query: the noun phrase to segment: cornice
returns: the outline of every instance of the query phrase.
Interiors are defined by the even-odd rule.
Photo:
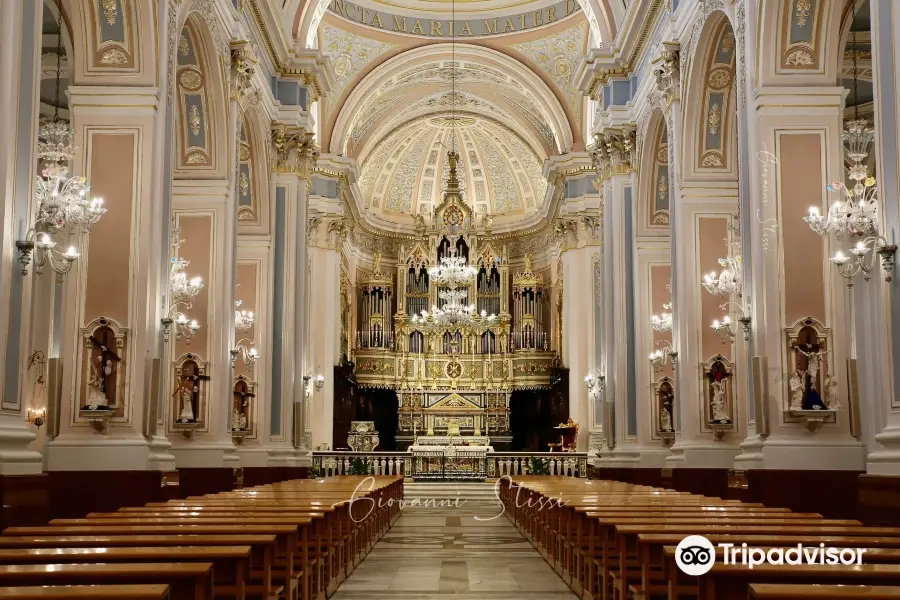
[[[651,33],[662,13],[663,0],[646,0],[632,3],[633,9],[626,16],[626,22],[619,28],[621,40],[618,40],[611,53],[603,49],[594,49],[581,60],[576,73],[576,80],[581,91],[596,99],[599,89],[605,85],[613,78],[631,76],[645,50]],[[638,22],[642,24],[638,30],[632,26]]]
[[[246,0],[247,9],[261,35],[261,43],[277,75],[283,79],[299,81],[312,89],[312,101],[320,98],[333,88],[335,83],[335,75],[330,61],[317,50],[300,48],[293,40],[286,40],[278,21],[279,15],[273,14],[271,4],[265,0]]]

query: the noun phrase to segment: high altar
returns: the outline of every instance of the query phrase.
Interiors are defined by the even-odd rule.
[[[549,388],[558,362],[556,351],[551,351],[548,336],[552,310],[542,277],[532,272],[530,256],[526,256],[525,268],[510,279],[508,250],[501,237],[492,234],[489,215],[477,226],[471,208],[463,199],[456,170],[458,157],[454,152],[448,154],[450,168],[445,195],[428,224],[419,216],[416,242],[400,248],[395,276],[381,267],[381,256],[377,254],[373,270],[359,287],[359,328],[352,353],[357,384],[362,388],[395,389],[399,405],[397,443],[401,449],[413,446],[417,456],[440,455],[445,464],[450,453],[458,464],[458,457],[471,458],[492,450],[510,447],[510,396],[516,390]]]

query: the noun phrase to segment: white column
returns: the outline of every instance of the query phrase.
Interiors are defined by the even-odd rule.
[[[878,271],[867,285],[858,285],[854,298],[856,325],[855,345],[858,373],[862,436],[868,447],[867,470],[870,474],[900,475],[900,401],[896,398],[900,386],[900,305],[896,300],[900,294],[900,277],[895,276],[890,284],[884,282]],[[897,202],[900,167],[900,150],[898,146],[900,99],[900,10],[892,0],[871,0],[873,72],[876,140],[875,145],[879,199],[883,218],[882,233],[894,245],[900,236],[900,206]]]
[[[26,395],[22,389],[29,346],[28,280],[22,276],[14,241],[23,238],[28,225],[36,161],[34,151],[37,117],[42,5],[36,2],[11,1],[0,4],[0,80],[7,82],[0,90],[0,136],[5,142],[0,149],[0,232],[2,236],[2,261],[0,265],[0,306],[4,307],[4,318],[0,320],[0,339],[6,340],[3,348],[4,362],[2,399],[0,415],[0,475],[38,474],[42,469],[40,453],[28,449],[29,443],[37,437],[31,427],[25,423]],[[51,314],[45,312],[40,318],[49,318]]]
[[[324,382],[320,390],[316,390],[314,384],[309,387],[310,391],[307,430],[311,435],[313,448],[323,444],[333,447],[334,366],[340,359],[340,250],[333,244],[322,244],[317,239],[309,250],[311,267],[310,282],[314,290],[310,297],[309,313],[315,317],[310,320],[307,356],[311,373],[324,376]],[[323,222],[318,228],[326,229],[329,223]],[[323,231],[323,237],[333,238],[334,236]]]
[[[587,450],[590,418],[588,392],[583,380],[591,366],[590,357],[592,352],[593,326],[593,262],[592,258],[593,246],[565,250],[562,257],[563,265],[563,336],[562,361],[569,370],[569,417],[580,425],[577,446],[579,451]]]

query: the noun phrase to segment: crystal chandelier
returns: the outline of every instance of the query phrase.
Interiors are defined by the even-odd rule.
[[[702,283],[705,289],[712,295],[730,297],[734,295],[740,296],[742,292],[742,283],[743,277],[741,256],[739,252],[738,222],[739,216],[735,216],[728,228],[734,235],[729,243],[729,252],[727,257],[718,259],[718,264],[724,268],[718,275],[713,271],[704,276]]]
[[[441,258],[440,263],[427,269],[430,279],[437,284],[454,289],[468,285],[477,275],[478,271],[475,267],[467,265],[465,257],[457,255],[455,251],[451,251],[449,255]]]
[[[235,303],[235,314],[234,321],[236,330],[242,332],[249,331],[253,326],[255,319],[253,312],[239,309],[242,304],[242,301],[238,300]]]
[[[474,305],[464,305],[460,302],[466,295],[465,291],[457,289],[451,289],[439,292],[439,296],[444,302],[443,307],[432,306],[431,311],[422,311],[420,315],[412,315],[412,323],[426,330],[435,330],[476,327],[493,324],[497,317],[493,314],[488,315],[483,309],[480,314],[476,314]]]
[[[839,240],[858,239],[848,256],[840,249],[830,260],[838,269],[839,274],[848,280],[848,287],[852,287],[852,279],[862,271],[865,281],[869,281],[875,266],[876,255],[880,257],[886,281],[891,282],[896,245],[890,243],[879,231],[876,179],[869,175],[865,162],[868,156],[868,149],[875,136],[869,121],[859,117],[858,54],[854,49],[852,53],[855,114],[853,119],[846,121],[842,137],[845,153],[851,164],[848,169],[848,178],[855,183],[849,186],[838,180],[826,185],[827,191],[843,194],[843,200],[835,201],[828,210],[827,216],[822,216],[818,207],[810,207],[808,216],[803,218],[815,233],[824,237],[832,234]],[[855,47],[857,35],[854,31],[852,43]]]
[[[661,332],[668,332],[672,331],[673,325],[672,303],[667,303],[663,305],[664,312],[659,315],[651,315],[651,324],[654,331]]]
[[[75,246],[69,246],[65,252],[59,252],[57,238],[70,239],[88,233],[106,212],[101,198],[88,198],[90,188],[83,177],[70,176],[68,163],[75,157],[74,129],[59,118],[62,43],[61,22],[58,21],[56,86],[54,114],[51,121],[43,123],[39,129],[37,156],[43,167],[41,176],[36,177],[35,184],[36,213],[33,225],[27,232],[24,239],[16,241],[22,275],[27,275],[29,263],[34,260],[36,273],[41,274],[45,265],[49,265],[56,274],[57,283],[61,283],[64,275],[70,271],[74,262],[79,256]]]
[[[200,327],[197,321],[192,319],[179,310],[180,306],[189,311],[203,286],[202,280],[199,276],[189,279],[184,269],[191,263],[178,255],[178,250],[183,242],[179,237],[180,228],[175,227],[172,232],[172,242],[173,254],[170,265],[169,288],[171,303],[165,317],[161,321],[165,341],[168,342],[171,329],[175,325],[175,337],[176,341],[183,337],[188,345],[194,334]]]

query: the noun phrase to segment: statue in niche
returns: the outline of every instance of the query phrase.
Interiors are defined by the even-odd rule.
[[[715,424],[731,424],[732,420],[729,414],[727,395],[730,374],[721,360],[714,360],[710,368],[707,376],[710,382],[709,397],[710,417],[710,421]]]
[[[799,332],[798,339],[793,348],[797,354],[796,361],[797,370],[790,376],[789,385],[791,392],[791,410],[827,410],[831,408],[830,401],[836,397],[836,381],[831,377],[827,377],[823,383],[827,396],[831,396],[827,405],[817,388],[820,383],[820,371],[823,375],[827,366],[826,351],[820,346],[817,332],[810,327],[805,327]]]
[[[731,422],[727,414],[725,399],[725,385],[724,381],[714,381],[711,385],[713,395],[711,403],[712,422],[726,424]]]
[[[116,353],[117,342],[115,334],[111,328],[105,325],[96,329],[93,334],[88,337],[90,351],[87,393],[86,403],[83,409],[90,410],[110,410],[118,407],[117,389],[118,379],[118,365],[121,361],[121,357]]]
[[[199,365],[194,360],[188,359],[182,365],[180,375],[173,395],[176,399],[176,403],[180,403],[181,409],[177,422],[182,424],[195,423],[199,421],[197,417],[200,411],[201,385],[203,381],[208,381],[210,377],[201,373]]]
[[[255,397],[250,385],[244,376],[239,376],[233,388],[232,425],[232,431],[246,431],[249,429],[250,405],[251,398]]]
[[[660,410],[660,430],[667,433],[674,432],[673,423],[673,410],[675,397],[673,387],[667,382],[663,382],[660,386],[659,390]]]

